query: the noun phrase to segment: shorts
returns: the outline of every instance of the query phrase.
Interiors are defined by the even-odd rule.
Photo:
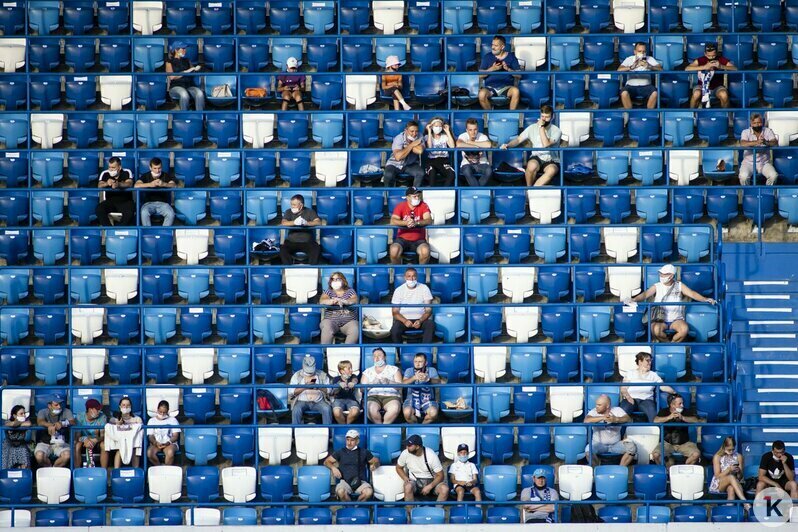
[[[437,401],[430,401],[421,405],[420,409],[422,413],[426,413],[429,408],[439,408]],[[409,407],[413,408],[414,407],[412,399],[408,399],[403,402],[403,407]]]
[[[485,86],[486,89],[490,91],[492,97],[495,96],[502,96],[513,86],[507,85],[509,86],[499,87],[495,87]]]
[[[379,404],[383,409],[389,403],[393,401],[401,402],[400,397],[391,395],[368,395],[367,401],[371,402],[375,402]]]
[[[50,444],[42,442],[37,444],[35,448],[34,453],[43,453],[48,458],[57,458],[65,451],[70,451],[70,446],[64,442],[62,443]]]
[[[619,441],[611,444],[599,443],[592,443],[592,449],[593,453],[598,455],[603,454],[615,454],[620,455],[627,454],[636,455],[636,447],[633,442],[623,441]]]
[[[533,160],[537,162],[539,166],[538,171],[542,173],[549,165],[553,165],[558,168],[558,163],[555,161],[544,161],[540,159],[540,158],[536,156],[531,156],[528,160],[527,164]]]
[[[424,239],[420,239],[415,241],[411,241],[400,238],[395,238],[394,243],[401,245],[403,252],[416,252],[418,247],[423,244],[428,242]]]
[[[353,489],[349,483],[344,480],[340,480],[336,486],[335,490],[337,494],[340,490],[350,496],[353,493],[360,494],[367,489],[371,489],[369,482],[361,481],[359,485],[356,489]]]
[[[360,408],[360,405],[358,401],[351,399],[335,399],[332,404],[333,410],[337,408],[342,410],[347,411],[353,408]]]
[[[717,96],[718,91],[722,91],[721,90],[725,91],[728,89],[724,86],[722,85],[710,90],[712,95]],[[702,91],[701,85],[696,85],[693,90],[694,91]]]
[[[688,441],[682,444],[677,445],[673,445],[667,442],[664,443],[665,447],[665,456],[669,457],[675,452],[680,454],[684,456],[688,456],[699,452],[699,450],[696,444]]]
[[[647,100],[650,96],[656,92],[656,87],[652,84],[644,85],[640,85],[636,86],[627,84],[623,87],[622,92],[628,92],[631,99],[642,99]]]

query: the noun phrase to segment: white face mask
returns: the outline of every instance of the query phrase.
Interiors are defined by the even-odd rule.
[[[408,142],[412,142],[415,141],[416,137],[408,134],[407,133],[406,138]]]
[[[108,172],[111,177],[115,177],[119,174],[118,170],[109,170]]]
[[[300,213],[302,209],[301,208],[297,208],[291,207],[291,212],[294,214],[298,214]]]
[[[417,285],[417,281],[415,280],[408,280],[410,281],[406,281],[406,286],[407,284],[408,288],[415,288]]]
[[[443,129],[441,126],[433,126],[432,130],[435,135],[436,133],[436,135],[441,133]]]
[[[681,414],[683,412],[684,408],[682,407],[677,407],[673,410],[675,410],[675,413],[677,413]]]
[[[669,276],[660,276],[659,279],[661,283],[666,284],[671,280],[671,277]]]
[[[640,60],[646,57],[644,53],[638,53],[637,55],[636,53],[636,57],[639,61]]]
[[[151,174],[153,178],[157,178],[161,176],[161,171],[159,170],[157,171],[152,171]]]
[[[338,280],[334,281],[332,281],[331,284],[332,289],[337,290],[341,289],[342,287],[342,282]]]
[[[386,364],[385,360],[382,359],[375,361],[375,363],[374,363],[376,367],[384,367]]]
[[[168,414],[164,414],[158,413],[157,416],[158,419],[161,420],[165,420],[169,418]]]
[[[17,416],[16,417],[17,421],[22,422],[23,422],[28,418],[24,415],[19,415]]]
[[[57,409],[52,410],[52,414],[58,416],[56,415],[60,415],[62,411],[63,410],[59,408]]]
[[[122,414],[130,414],[131,412],[131,408],[129,407],[121,407],[120,410]]]
[[[414,207],[420,205],[421,201],[419,198],[413,198],[410,200],[410,204]]]

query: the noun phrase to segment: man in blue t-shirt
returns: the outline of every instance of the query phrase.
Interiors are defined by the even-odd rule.
[[[436,421],[439,411],[438,404],[435,400],[434,388],[427,386],[419,386],[408,388],[407,397],[403,405],[403,413],[407,423],[415,423],[420,421],[425,424],[432,423]],[[442,382],[435,367],[428,366],[426,353],[418,352],[414,358],[412,367],[406,369],[403,376],[403,384],[436,384]]]
[[[521,95],[518,89],[514,84],[515,80],[511,73],[520,70],[520,64],[514,53],[506,51],[506,39],[500,35],[495,35],[492,40],[491,51],[484,56],[480,65],[480,72],[485,73],[483,86],[480,90],[478,96],[481,107],[486,110],[491,110],[490,98],[496,96],[506,96],[509,100],[509,110],[516,110]]]

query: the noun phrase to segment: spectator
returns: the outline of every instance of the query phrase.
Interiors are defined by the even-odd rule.
[[[152,428],[147,431],[149,444],[147,451],[147,457],[150,465],[161,465],[158,455],[159,452],[163,452],[164,458],[164,465],[172,465],[174,462],[175,454],[179,447],[178,441],[181,430],[177,419],[170,415],[170,406],[167,400],[163,400],[158,403],[156,416],[149,419],[147,426]]]
[[[361,410],[362,394],[360,390],[354,387],[359,384],[358,376],[353,373],[352,363],[347,360],[343,360],[338,363],[337,369],[339,374],[332,380],[333,387],[330,392],[330,396],[333,400],[332,405],[332,414],[337,423],[342,424],[350,424],[356,422]]]
[[[94,467],[94,453],[100,453],[101,468],[108,468],[108,453],[105,452],[104,439],[104,431],[101,429],[88,429],[84,427],[105,427],[106,421],[106,417],[102,410],[102,404],[96,399],[91,398],[86,401],[85,406],[86,412],[76,415],[76,423],[79,427],[83,427],[78,432],[78,440],[75,444],[75,455],[78,462],[84,458],[84,452],[86,453],[84,467]]]
[[[143,420],[132,411],[132,402],[129,397],[123,396],[118,405],[118,410],[109,421],[105,428],[105,453],[110,454],[113,450],[117,451],[114,458],[114,468],[119,468],[125,466],[138,467],[141,453],[142,443],[141,439]]]
[[[474,496],[475,500],[478,502],[482,500],[481,490],[478,485],[478,469],[474,463],[469,460],[469,448],[467,444],[461,442],[457,449],[457,460],[452,463],[449,468],[449,473],[450,481],[454,488],[458,502],[463,501],[464,497],[467,492]]]
[[[45,408],[41,409],[37,414],[37,426],[46,427],[47,431],[37,431],[37,443],[34,453],[35,459],[40,467],[68,467],[71,455],[69,426],[75,424],[74,416],[70,409],[63,407],[64,399],[60,394],[54,394]]]
[[[313,227],[321,225],[321,220],[313,209],[305,207],[304,196],[296,193],[290,200],[290,208],[283,213],[281,225],[291,227],[280,248],[280,257],[283,265],[292,265],[297,253],[304,253],[307,257],[308,263],[312,265],[318,264],[321,250],[319,245],[316,241],[313,230],[306,229],[302,227]]]
[[[402,336],[408,329],[423,330],[422,343],[429,344],[433,342],[435,330],[435,325],[432,319],[432,308],[419,306],[407,307],[394,306],[392,310],[393,320],[391,331],[391,342],[398,344],[403,343]],[[395,289],[392,299],[392,305],[429,305],[432,301],[432,295],[427,285],[417,282],[418,274],[414,268],[409,268],[404,272],[405,283]]]
[[[360,435],[357,430],[351,429],[346,432],[345,439],[345,447],[335,451],[325,459],[324,465],[330,469],[333,477],[338,480],[335,490],[337,498],[343,502],[350,502],[353,493],[358,495],[357,502],[363,502],[369,500],[373,494],[373,487],[364,479],[366,472],[365,467],[367,464],[371,472],[380,466],[379,459],[368,450],[360,445]]]
[[[759,113],[752,113],[749,119],[751,127],[741,133],[740,146],[756,148],[756,173],[765,176],[767,185],[774,185],[778,178],[778,173],[771,162],[768,147],[777,146],[779,141],[772,129],[763,126],[763,116]],[[752,150],[744,150],[744,157],[739,169],[739,181],[742,186],[749,185],[754,172],[754,154]]]
[[[317,370],[315,358],[309,354],[303,358],[302,369],[294,373],[290,381],[292,388],[288,389],[289,398],[294,400],[292,408],[292,424],[298,425],[303,423],[303,417],[306,412],[315,412],[321,414],[323,424],[328,425],[332,423],[331,408],[327,398],[328,391],[323,388],[304,387],[304,386],[329,385],[331,380],[324,371]]]
[[[28,428],[32,426],[31,420],[29,419],[24,406],[20,405],[16,405],[11,408],[9,419],[5,424],[6,427],[18,429],[16,430],[5,430],[2,445],[2,469],[29,469],[31,466],[31,455],[27,440],[27,430],[22,427]]]
[[[756,487],[756,492],[758,493],[768,487],[774,487],[779,488],[787,492],[793,500],[798,498],[798,485],[795,480],[794,466],[794,457],[786,451],[784,442],[780,440],[776,440],[772,444],[771,452],[764,453],[761,458],[758,473],[758,479]]]
[[[141,226],[151,226],[151,216],[155,215],[163,217],[163,226],[172,226],[175,217],[175,213],[171,205],[171,193],[167,192],[140,193],[140,199],[143,204],[140,210]],[[176,188],[176,183],[174,177],[167,173],[163,173],[161,158],[153,157],[149,164],[149,172],[145,173],[139,177],[134,186],[136,188]]]
[[[400,110],[400,107],[406,111],[413,109],[405,100],[403,93],[403,79],[401,75],[395,73],[400,69],[400,61],[397,55],[391,55],[386,58],[385,73],[381,78],[381,88],[386,94],[392,96],[393,100],[393,106],[394,110]]]
[[[105,199],[98,204],[95,212],[97,216],[99,225],[104,226],[114,225],[110,215],[121,215],[120,225],[125,226],[132,225],[135,219],[135,204],[131,191],[125,191],[134,185],[132,173],[128,170],[122,168],[121,159],[115,155],[108,159],[108,169],[99,174],[98,189],[111,189],[105,191]]]
[[[640,74],[628,74],[626,83],[621,90],[620,96],[623,107],[630,110],[633,106],[632,99],[645,99],[647,109],[654,109],[657,105],[657,91],[650,75]],[[661,65],[656,59],[647,55],[646,42],[636,42],[634,49],[634,55],[628,57],[618,66],[618,71],[624,72],[659,71],[663,69]]]
[[[328,288],[321,294],[319,304],[327,306],[323,319],[320,324],[321,338],[321,344],[333,344],[335,334],[341,333],[345,334],[345,344],[357,343],[359,336],[359,328],[357,311],[350,306],[358,304],[358,297],[356,291],[349,286],[345,275],[341,272],[333,272],[328,281]]]
[[[369,386],[367,395],[368,416],[372,423],[379,424],[391,424],[397,418],[402,406],[401,394],[398,388]],[[361,376],[361,385],[379,385],[402,384],[402,376],[398,367],[387,364],[385,351],[381,348],[375,348],[372,353],[373,365],[365,370]]]
[[[651,371],[652,357],[650,353],[641,351],[635,357],[637,368],[626,373],[623,382],[628,383],[649,383],[642,386],[621,386],[621,399],[620,407],[631,417],[636,410],[644,413],[648,422],[652,422],[656,414],[655,385],[663,382],[660,376],[655,372]],[[659,387],[659,389],[672,394],[676,392],[669,386],[664,385]]]
[[[435,399],[434,388],[427,386],[415,386],[408,389],[407,396],[403,406],[403,413],[406,421],[410,423],[416,423],[420,421],[425,424],[436,422],[439,412],[439,407]],[[405,369],[403,384],[438,384],[442,381],[436,369],[428,365],[427,354],[420,352],[414,356],[413,367]]]
[[[391,225],[399,226],[394,240],[389,249],[391,264],[401,264],[403,252],[408,251],[417,253],[419,264],[426,264],[430,257],[430,248],[426,240],[426,226],[433,223],[431,212],[428,205],[422,200],[422,192],[415,187],[411,187],[406,190],[406,201],[398,204],[391,216]]]
[[[196,86],[193,76],[169,75],[166,79],[170,97],[179,101],[181,111],[188,111],[193,98],[196,111],[203,111],[205,102],[202,89]],[[182,41],[177,41],[171,44],[165,65],[166,72],[170,74],[183,74],[201,71],[201,65],[193,66],[186,55],[188,45]]]
[[[420,436],[413,434],[406,439],[406,449],[401,452],[396,465],[397,474],[404,480],[404,501],[413,502],[416,494],[427,496],[435,494],[439,502],[447,500],[449,490],[445,480],[443,467],[437,454],[434,450],[425,447]]]
[[[491,167],[485,151],[463,151],[460,166],[460,173],[466,180],[469,186],[485,186],[491,178],[493,171]],[[457,139],[457,148],[492,148],[492,143],[487,136],[479,131],[478,121],[474,117],[469,117],[466,121],[466,131],[459,135]],[[479,180],[475,174],[480,174]]]
[[[682,283],[675,280],[676,268],[671,264],[666,264],[659,269],[659,282],[629,300],[632,302],[636,302],[652,298],[654,303],[670,303],[681,302],[684,296],[698,302],[704,302],[713,305],[717,302],[713,299],[705,297],[691,289]],[[689,327],[686,321],[685,309],[683,305],[660,305],[652,307],[650,314],[651,330],[654,337],[661,342],[669,342],[668,330],[675,331],[671,342],[683,342],[689,332]]]
[[[727,108],[729,104],[729,94],[727,88],[723,86],[722,71],[733,71],[737,69],[730,60],[723,56],[718,54],[716,43],[706,43],[704,55],[698,58],[685,68],[685,71],[698,71],[698,85],[694,87],[690,102],[690,108],[699,108],[703,102],[706,108],[710,108],[710,97],[714,93],[723,108]]]
[[[514,78],[511,72],[520,70],[520,64],[514,53],[506,51],[506,38],[500,35],[495,35],[492,40],[491,51],[483,57],[479,69],[484,75],[483,87],[478,94],[479,103],[482,109],[489,110],[491,106],[490,97],[505,96],[509,99],[509,110],[517,109],[520,97],[520,92],[514,85]]]
[[[392,142],[392,155],[386,162],[384,170],[383,180],[386,187],[393,187],[396,179],[402,173],[407,174],[412,178],[414,187],[421,187],[425,172],[420,160],[424,150],[424,140],[419,134],[419,124],[414,120],[409,120],[403,132],[395,136]]]
[[[299,111],[304,111],[303,96],[306,78],[304,75],[298,73],[298,60],[294,57],[290,57],[286,60],[287,74],[277,75],[277,92],[281,93],[282,103],[281,111],[287,111],[291,103],[295,102]]]
[[[556,509],[554,504],[559,498],[556,490],[547,486],[546,474],[544,469],[538,468],[533,473],[533,485],[529,487],[522,489],[520,496],[520,501],[525,502],[532,502],[537,504],[527,504],[522,507],[523,510],[522,519],[524,523],[553,523],[555,515]]]
[[[695,415],[684,413],[684,398],[680,394],[671,392],[667,400],[668,406],[659,411],[652,422],[666,424],[663,431],[664,435],[664,444],[665,458],[667,462],[675,451],[686,458],[686,464],[690,465],[698,463],[700,459],[700,452],[695,442],[689,441],[689,432],[687,426],[667,427],[667,424],[675,423],[696,423],[700,421]],[[659,464],[661,456],[661,447],[657,447],[652,454],[652,459]]]
[[[516,137],[505,144],[500,145],[500,149],[512,148],[520,145],[527,140],[533,148],[544,148],[544,150],[534,150],[530,152],[525,172],[526,186],[541,186],[548,185],[559,173],[559,154],[549,148],[558,148],[561,138],[561,130],[552,123],[554,109],[548,105],[543,105],[540,109],[541,115],[537,122],[529,126]],[[539,178],[537,173],[542,173]]]
[[[592,429],[592,451],[595,463],[599,463],[598,455],[605,454],[614,454],[621,455],[620,466],[630,466],[637,454],[637,447],[634,442],[627,440],[621,440],[622,424],[632,422],[631,417],[623,408],[612,406],[610,396],[603,394],[596,399],[595,407],[587,413],[584,422],[590,423],[604,424],[601,428],[597,427]]]
[[[430,187],[440,186],[449,187],[453,186],[455,177],[455,173],[451,163],[450,156],[447,151],[436,151],[455,147],[455,141],[449,125],[442,117],[435,117],[427,124],[425,139],[428,150],[426,154],[426,174]],[[436,185],[437,177],[441,180],[440,185]]]
[[[709,492],[713,494],[726,494],[728,500],[735,500],[735,497],[740,500],[746,500],[747,498],[742,487],[744,464],[744,459],[742,455],[736,451],[736,442],[733,436],[727,436],[718,450],[714,455],[712,461],[714,473],[710,483]]]

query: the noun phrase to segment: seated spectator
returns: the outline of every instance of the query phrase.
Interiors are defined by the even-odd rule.
[[[376,424],[392,424],[400,413],[402,404],[400,389],[393,387],[382,387],[389,384],[402,384],[402,374],[398,367],[387,364],[384,350],[376,347],[372,352],[373,365],[362,372],[360,382],[364,385],[377,385],[381,387],[371,386],[367,387],[367,403],[369,420]]]
[[[14,405],[10,412],[9,420],[4,423],[6,427],[18,429],[4,431],[4,437],[2,443],[2,469],[31,469],[31,454],[27,440],[28,428],[32,427],[32,422],[28,417],[25,407],[21,405]]]
[[[424,446],[420,435],[413,434],[406,439],[406,448],[401,453],[397,461],[396,468],[397,473],[404,482],[404,501],[413,502],[416,494],[426,497],[435,493],[438,502],[448,500],[448,487],[445,481],[443,467],[437,454],[434,450]]]
[[[321,220],[313,209],[305,206],[303,194],[296,194],[291,198],[290,207],[283,213],[281,226],[293,227],[288,232],[280,248],[280,257],[283,265],[292,265],[298,253],[304,253],[307,257],[308,263],[312,265],[318,264],[321,250],[313,231],[302,227],[313,227],[321,225]]]
[[[770,151],[766,148],[778,145],[778,140],[772,129],[763,126],[763,116],[759,113],[752,113],[749,119],[751,127],[741,132],[740,146],[756,149],[756,174],[766,177],[766,185],[775,185],[779,174],[772,164],[770,158]],[[753,150],[745,150],[743,160],[740,165],[739,174],[739,181],[742,186],[749,185],[754,172],[754,155]]]
[[[335,335],[342,332],[345,336],[345,344],[352,344],[357,343],[359,336],[359,328],[357,310],[351,307],[358,304],[358,297],[356,291],[349,286],[345,275],[341,272],[333,272],[328,281],[328,288],[321,294],[319,304],[327,306],[324,317],[320,324],[321,338],[321,344],[333,344]]]
[[[558,152],[545,149],[559,147],[562,133],[560,129],[552,123],[554,110],[550,105],[543,105],[540,110],[541,114],[539,120],[525,129],[516,137],[505,144],[500,145],[500,149],[506,149],[516,147],[527,141],[535,148],[545,148],[541,150],[534,150],[530,152],[525,172],[526,186],[542,186],[550,184],[553,179],[559,175],[559,157]],[[538,173],[542,173],[539,178]]]
[[[529,487],[522,489],[520,496],[520,501],[525,502],[531,502],[535,504],[527,504],[522,507],[522,521],[525,523],[553,523],[555,519],[556,506],[552,503],[558,501],[559,497],[556,490],[547,486],[546,474],[544,469],[538,468],[533,473],[533,485]]]
[[[772,444],[771,451],[763,454],[760,461],[756,490],[757,494],[766,488],[772,487],[779,488],[787,492],[793,500],[798,499],[798,485],[795,480],[794,466],[794,457],[786,451],[784,442],[780,440],[775,440]]]
[[[100,226],[108,226],[115,225],[111,217],[112,214],[122,216],[118,224],[124,226],[133,225],[135,221],[136,206],[131,192],[126,190],[133,186],[134,182],[132,173],[128,170],[122,168],[121,159],[115,155],[108,159],[108,168],[99,175],[98,188],[105,190],[105,199],[98,204],[95,212]]]
[[[403,132],[395,136],[392,142],[392,154],[385,164],[383,179],[385,186],[389,188],[393,187],[396,179],[402,173],[408,174],[413,180],[412,186],[421,187],[425,172],[420,160],[424,150],[424,139],[419,134],[419,124],[414,120],[409,120]]]
[[[170,415],[170,406],[167,400],[163,400],[158,403],[156,416],[149,419],[147,426],[153,428],[147,430],[148,442],[147,456],[149,465],[162,465],[157,453],[162,452],[164,456],[163,465],[172,465],[174,462],[175,454],[179,447],[178,441],[181,430],[177,419]]]
[[[119,402],[118,409],[105,427],[105,453],[109,454],[116,450],[114,458],[114,468],[127,467],[138,467],[142,448],[142,431],[143,419],[132,412],[132,400],[125,395]]]
[[[422,192],[415,187],[411,187],[406,190],[406,201],[398,204],[392,214],[390,221],[391,225],[400,227],[396,233],[396,237],[389,249],[391,264],[401,264],[403,253],[407,251],[417,253],[419,265],[428,263],[430,256],[430,248],[426,240],[426,226],[433,223],[431,212],[428,205],[422,200]]]
[[[698,302],[708,303],[713,305],[717,302],[713,299],[705,297],[687,287],[684,283],[676,281],[676,268],[671,264],[666,264],[659,269],[659,282],[629,300],[631,303],[653,298],[654,303],[672,303],[681,302],[684,296]],[[660,342],[669,342],[668,330],[674,331],[672,342],[683,342],[689,333],[689,327],[685,319],[685,307],[681,305],[658,305],[651,308],[649,319],[651,324],[652,335]]]
[[[295,101],[298,111],[304,111],[303,94],[305,88],[306,76],[298,73],[298,60],[294,57],[290,57],[286,60],[287,74],[277,75],[277,92],[281,94],[282,102],[281,111],[287,111],[291,103]]]
[[[623,440],[621,435],[623,423],[629,423],[633,420],[625,410],[619,407],[612,407],[610,396],[603,394],[596,399],[595,407],[587,413],[584,419],[585,423],[594,423],[603,425],[592,429],[592,451],[595,463],[600,463],[597,455],[608,454],[614,454],[621,455],[620,465],[629,466],[637,456],[637,447],[635,443],[629,440]]]
[[[427,150],[426,155],[426,173],[429,186],[433,187],[438,186],[450,187],[454,185],[455,173],[451,163],[450,154],[446,151],[435,151],[455,147],[455,141],[449,125],[442,117],[435,117],[426,125],[425,138]]]
[[[171,205],[171,193],[167,192],[140,193],[140,200],[142,204],[140,212],[142,226],[151,226],[151,216],[154,215],[163,217],[163,226],[172,226],[175,217],[175,213]],[[160,158],[154,157],[149,162],[149,171],[139,177],[134,186],[136,188],[175,188],[177,184],[173,176],[162,171],[162,162]]]
[[[393,106],[394,110],[404,109],[406,111],[413,109],[407,103],[403,94],[403,77],[397,73],[400,67],[400,61],[397,55],[391,55],[386,58],[385,73],[381,77],[381,88],[386,94],[393,97]]]
[[[490,110],[492,106],[490,101],[490,97],[505,96],[509,99],[509,110],[517,109],[520,97],[520,92],[514,84],[514,76],[510,73],[521,70],[520,64],[514,53],[506,51],[506,38],[500,35],[495,35],[492,40],[491,51],[483,56],[479,70],[484,74],[483,88],[477,93],[481,109]]]
[[[457,497],[457,501],[463,501],[466,493],[472,494],[477,502],[481,501],[482,497],[478,479],[479,474],[477,466],[472,462],[468,460],[469,448],[467,444],[461,442],[457,449],[457,460],[453,461],[449,468],[449,473],[450,481],[454,488]]]
[[[341,502],[350,502],[353,493],[358,495],[357,502],[363,502],[369,500],[373,494],[373,487],[365,480],[366,464],[372,472],[380,466],[379,459],[364,447],[360,445],[360,434],[356,429],[351,429],[346,432],[345,439],[345,447],[336,450],[325,459],[324,465],[329,468],[334,479],[338,480],[335,489],[336,495]]]
[[[407,397],[403,405],[403,413],[406,421],[410,423],[416,423],[420,421],[425,424],[434,423],[437,419],[439,412],[439,407],[435,397],[434,388],[427,386],[416,386],[408,388]],[[407,368],[404,373],[403,384],[422,384],[426,383],[435,384],[442,382],[436,368],[428,365],[427,354],[420,352],[414,356],[412,368]]]
[[[742,455],[736,451],[736,442],[733,436],[727,436],[718,450],[714,455],[712,460],[713,470],[713,476],[710,483],[709,492],[712,494],[725,494],[728,500],[748,500],[742,487],[744,466],[744,459]]]
[[[492,176],[493,171],[485,151],[464,151],[461,156],[460,173],[466,180],[469,186],[485,186],[489,181]],[[456,144],[457,148],[492,148],[492,143],[484,133],[480,132],[478,122],[475,118],[469,117],[466,121],[466,131],[462,133],[458,136]],[[475,174],[480,174],[479,180]]]
[[[737,69],[730,60],[723,56],[718,54],[716,43],[706,43],[705,48],[705,53],[686,67],[684,71],[698,71],[698,84],[694,87],[690,102],[690,108],[699,108],[703,103],[706,108],[710,108],[710,98],[713,93],[719,100],[721,107],[725,108],[729,107],[729,94],[727,89],[723,84],[723,71],[733,71]]]
[[[645,100],[647,109],[654,109],[657,105],[657,92],[656,87],[652,82],[651,75],[639,74],[628,74],[626,84],[622,87],[620,96],[623,107],[630,110],[633,106],[632,99],[639,99]],[[637,42],[634,48],[635,55],[627,57],[617,69],[622,72],[661,71],[663,66],[653,57],[647,55],[646,42]]]
[[[195,77],[179,75],[167,75],[169,96],[179,102],[181,112],[189,110],[191,101],[193,98],[196,111],[203,111],[205,101],[202,89],[196,86]],[[188,45],[182,41],[176,41],[170,45],[165,66],[166,72],[170,74],[181,74],[201,71],[201,65],[192,65],[190,60],[186,56]]]
[[[105,451],[104,446],[104,431],[101,429],[88,429],[84,427],[104,427],[106,423],[106,417],[102,410],[102,404],[95,399],[91,398],[86,401],[85,405],[86,411],[76,416],[76,425],[83,428],[79,429],[78,434],[78,440],[75,444],[75,453],[76,459],[83,462],[85,467],[94,467],[94,453],[100,453],[101,467],[108,468],[108,455]],[[84,450],[86,454],[84,458]]]
[[[352,363],[347,360],[343,360],[337,365],[338,375],[332,381],[333,387],[329,394],[332,401],[332,414],[337,423],[342,424],[350,424],[356,421],[361,411],[362,391],[354,387],[359,384],[359,377],[353,373]]]
[[[403,343],[403,335],[408,329],[423,330],[422,343],[429,344],[433,342],[435,330],[435,325],[432,316],[432,308],[419,306],[407,307],[394,306],[392,310],[393,320],[391,331],[391,342],[398,344]],[[392,305],[430,305],[433,298],[428,286],[417,281],[418,277],[417,271],[413,268],[409,268],[404,272],[405,283],[395,289],[392,299]]]
[[[648,422],[652,422],[656,414],[655,385],[663,382],[660,376],[655,372],[651,371],[652,361],[652,354],[641,351],[634,357],[638,369],[627,372],[622,382],[629,383],[647,383],[647,385],[627,386],[621,387],[621,398],[620,407],[631,417],[635,411],[643,412]],[[664,385],[659,387],[659,389],[672,394],[676,392],[669,386]]]
[[[328,425],[332,423],[331,408],[327,398],[328,391],[323,388],[307,387],[303,386],[326,385],[330,384],[330,379],[325,372],[317,369],[315,358],[310,355],[306,355],[303,360],[302,369],[294,373],[290,381],[292,388],[288,389],[289,400],[293,400],[292,411],[292,424],[298,425],[303,423],[303,417],[306,412],[315,412],[321,414],[323,424]]]
[[[687,466],[700,462],[700,452],[695,442],[689,441],[689,431],[687,426],[670,427],[666,426],[672,423],[700,423],[699,417],[684,412],[684,399],[679,393],[671,393],[667,400],[668,406],[659,411],[652,422],[666,424],[663,429],[664,437],[664,453],[666,462],[670,462],[671,455],[675,452],[685,457]],[[659,445],[652,454],[652,459],[659,464],[662,453]]]
[[[75,424],[74,416],[70,409],[63,407],[64,398],[58,393],[52,395],[46,407],[37,412],[37,425],[48,430],[36,431],[37,443],[34,453],[35,459],[40,467],[68,467],[71,455],[70,432],[68,427]]]

